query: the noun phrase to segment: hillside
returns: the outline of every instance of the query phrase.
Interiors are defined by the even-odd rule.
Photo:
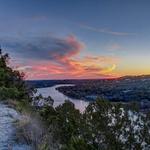
[[[4,107],[11,107],[16,112],[21,115],[21,119],[18,119],[14,125],[16,129],[17,139],[18,143],[22,142],[25,143],[33,149],[40,150],[80,150],[117,150],[132,150],[130,149],[148,150],[150,147],[150,115],[148,111],[144,114],[139,112],[138,109],[134,103],[126,106],[119,103],[110,103],[109,101],[102,99],[97,99],[96,101],[89,104],[83,113],[76,109],[73,103],[69,101],[66,101],[62,104],[54,108],[52,104],[47,106],[46,104],[41,107],[35,107],[32,103],[34,100],[45,99],[40,95],[36,97],[33,96],[34,90],[29,88],[25,83],[22,76],[19,72],[12,69],[8,66],[8,55],[1,52],[0,55],[0,94],[2,101],[0,103],[3,103]],[[12,143],[8,143],[5,148],[10,148]],[[50,98],[47,99],[51,100]]]

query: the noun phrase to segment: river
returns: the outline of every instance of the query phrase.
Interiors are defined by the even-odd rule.
[[[20,144],[22,143],[18,144],[16,141],[16,124],[15,124],[17,120],[21,119],[22,116],[16,111],[8,106],[1,103],[0,104],[0,150],[29,150],[31,149],[28,145]],[[51,96],[54,101],[54,107],[55,107],[61,104],[66,100],[69,100],[74,103],[76,108],[83,112],[88,104],[88,102],[82,100],[69,98],[55,89],[62,86],[74,86],[71,84],[60,84],[51,87],[43,88],[39,88],[37,89],[38,93],[43,95],[45,97]]]
[[[53,87],[39,88],[37,90],[37,94],[41,94],[45,97],[51,96],[51,97],[54,101],[54,107],[55,107],[61,104],[66,100],[69,100],[74,103],[76,108],[80,110],[82,112],[83,112],[89,103],[89,102],[82,100],[78,99],[74,99],[66,96],[62,93],[57,90],[56,89],[56,88],[64,86],[75,86],[72,84],[58,84],[60,85],[51,86]]]

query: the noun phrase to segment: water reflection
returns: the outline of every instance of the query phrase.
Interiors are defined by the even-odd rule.
[[[89,102],[83,101],[84,100],[74,99],[70,98],[66,96],[62,93],[61,93],[57,90],[55,89],[62,86],[75,86],[72,84],[58,84],[60,85],[51,86],[53,87],[39,88],[37,90],[38,94],[41,94],[45,97],[51,96],[54,101],[54,107],[55,107],[61,104],[66,100],[69,100],[74,103],[76,108],[80,110],[82,112],[84,111],[86,106],[87,106]]]

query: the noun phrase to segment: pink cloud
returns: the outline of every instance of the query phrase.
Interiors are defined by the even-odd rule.
[[[112,44],[108,46],[107,47],[108,50],[113,50],[111,51],[123,49],[119,44],[115,43]]]
[[[76,38],[75,36],[71,35],[66,38],[61,40],[57,40],[56,45],[56,54],[54,50],[55,49],[46,50],[47,53],[41,55],[42,58],[43,55],[44,57],[45,58],[35,59],[28,59],[28,62],[19,65],[17,68],[22,71],[23,70],[25,71],[27,80],[28,79],[54,79],[85,78],[97,78],[106,77],[110,77],[114,76],[110,74],[114,71],[119,60],[118,58],[107,56],[85,56],[81,58],[78,57],[83,50],[85,50],[85,45]],[[39,54],[43,53],[42,52],[41,49],[38,50]],[[33,45],[32,47],[28,49],[32,51]],[[36,54],[38,58],[40,57],[37,53]],[[45,55],[49,55],[50,56],[45,56]],[[34,52],[29,52],[32,53]]]

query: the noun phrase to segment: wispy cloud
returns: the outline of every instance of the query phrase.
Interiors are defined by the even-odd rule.
[[[39,15],[35,16],[32,16],[27,19],[30,19],[34,21],[41,21],[48,20],[48,17],[43,15]]]
[[[122,50],[126,49],[119,44],[117,43],[113,43],[107,46],[106,47],[107,50],[114,51],[118,50]]]
[[[125,36],[136,35],[136,33],[123,32],[115,31],[112,30],[107,28],[97,28],[93,27],[83,24],[79,24],[80,27],[84,29],[99,33],[103,33],[117,36]]]
[[[24,38],[25,39],[11,38],[0,38],[0,40],[3,46],[7,47],[10,51],[11,54],[12,50],[17,55],[24,58],[39,60],[56,60],[60,58],[66,57],[70,57],[77,54],[84,48],[84,44],[76,39],[75,36],[71,35],[65,38],[59,38],[51,36],[32,37]]]
[[[63,38],[58,38],[50,36],[48,37],[37,37],[25,39],[20,41],[21,40],[15,39],[1,39],[2,43],[10,50],[8,51],[15,53],[16,61],[19,57],[19,61],[22,57],[23,61],[22,64],[20,61],[15,63],[18,70],[25,71],[29,79],[40,79],[44,78],[51,79],[77,78],[95,78],[108,77],[116,67],[116,65],[118,62],[118,58],[113,57],[109,56],[87,56],[79,57],[81,52],[86,49],[85,48],[85,44],[77,39],[74,35],[73,35]]]

